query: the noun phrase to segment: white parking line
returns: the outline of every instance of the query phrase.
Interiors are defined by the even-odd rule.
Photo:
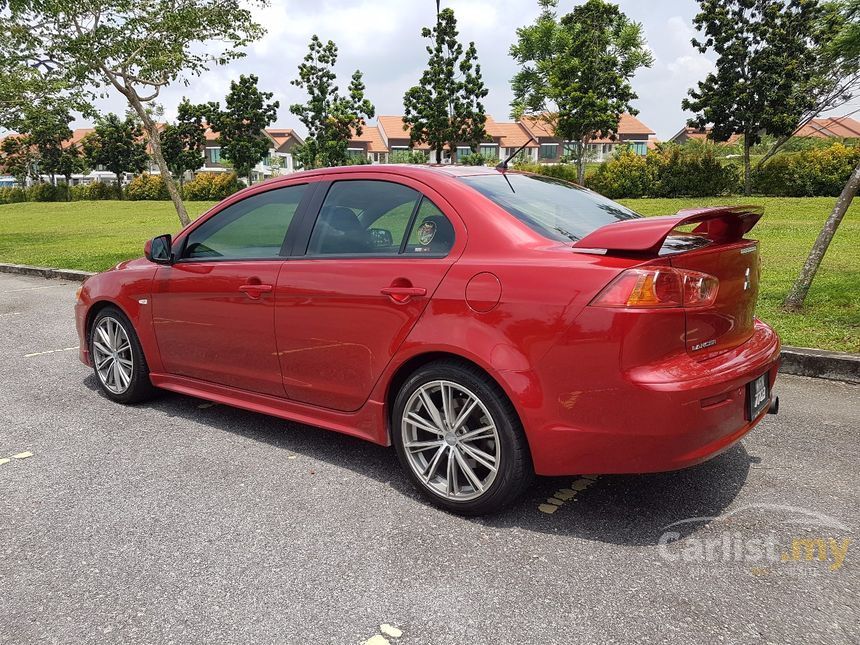
[[[4,317],[21,315],[21,312],[10,312],[6,313],[0,313],[0,317]]]
[[[63,352],[77,350],[79,349],[79,346],[75,346],[73,347],[69,347],[60,349],[50,350],[39,352],[32,353],[23,355],[25,357],[32,357],[50,354]]]

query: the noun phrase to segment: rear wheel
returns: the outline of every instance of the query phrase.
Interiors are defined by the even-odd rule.
[[[418,488],[438,506],[463,515],[479,515],[497,511],[513,502],[530,483],[533,473],[526,441],[516,412],[504,394],[481,370],[469,365],[447,361],[425,365],[409,378],[399,391],[392,411],[392,436],[401,464]]]
[[[122,403],[137,403],[151,398],[155,391],[149,379],[149,370],[140,344],[131,322],[120,310],[114,307],[106,307],[97,313],[90,330],[89,339],[89,347],[95,375],[101,389],[110,399]]]

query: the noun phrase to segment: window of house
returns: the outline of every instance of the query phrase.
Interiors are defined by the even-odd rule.
[[[208,148],[207,151],[208,159],[210,163],[220,163],[221,157],[221,148]]]
[[[558,157],[558,144],[553,143],[551,144],[540,144],[539,155],[541,159],[554,159]]]
[[[288,229],[308,185],[298,185],[276,189],[250,196],[224,209],[193,230],[189,235],[185,247],[183,258],[196,260],[207,259],[271,259],[278,258]]]
[[[471,148],[467,146],[458,146],[456,149],[456,153],[458,158],[471,154]]]
[[[483,156],[489,158],[498,158],[498,147],[495,145],[481,145],[479,148],[479,153]]]
[[[645,155],[647,152],[647,143],[643,142],[633,142],[632,146],[635,153],[639,155]]]

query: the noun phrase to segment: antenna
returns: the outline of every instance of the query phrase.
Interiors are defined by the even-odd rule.
[[[495,168],[500,171],[504,171],[508,169],[508,163],[525,148],[529,145],[529,143],[536,142],[533,136],[529,135],[528,141],[521,146],[504,160],[499,163]]]

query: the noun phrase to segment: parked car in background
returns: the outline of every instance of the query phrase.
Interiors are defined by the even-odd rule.
[[[684,468],[708,459],[733,445],[778,404],[772,393],[781,347],[775,331],[754,316],[760,272],[758,244],[745,236],[763,214],[749,207],[709,208],[649,219],[590,191],[553,178],[484,168],[396,166],[341,167],[297,173],[248,188],[224,200],[175,236],[162,235],[146,243],[145,258],[127,261],[84,282],[75,307],[81,360],[92,367],[104,395],[120,403],[140,403],[162,388],[341,432],[394,447],[407,474],[426,497],[445,509],[464,514],[493,513],[514,501],[535,474],[640,473]]]

